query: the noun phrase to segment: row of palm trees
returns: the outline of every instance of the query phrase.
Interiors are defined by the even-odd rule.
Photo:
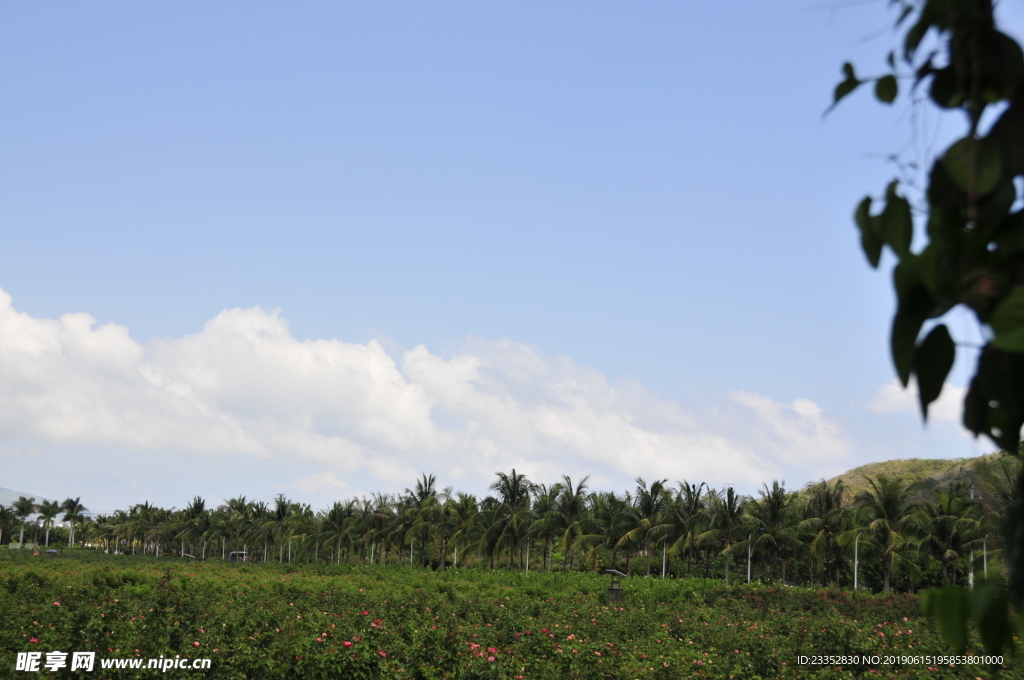
[[[339,501],[322,513],[280,495],[271,503],[236,497],[212,509],[198,496],[182,510],[160,508],[146,503],[91,518],[83,517],[77,498],[62,505],[72,532],[80,524],[85,544],[114,552],[282,562],[303,561],[396,563],[443,569],[449,566],[479,566],[488,568],[562,570],[610,568],[651,575],[660,557],[660,573],[709,576],[719,569],[727,581],[735,565],[746,569],[746,579],[843,585],[863,580],[864,568],[877,576],[879,589],[889,592],[898,573],[905,588],[924,584],[930,579],[955,584],[963,571],[985,570],[998,553],[999,520],[1011,498],[1020,462],[1007,456],[978,478],[963,477],[926,492],[890,475],[868,478],[867,488],[851,495],[842,481],[815,483],[795,492],[776,480],[749,498],[731,488],[715,489],[701,483],[636,480],[636,488],[622,493],[589,490],[587,477],[575,481],[567,476],[554,485],[535,484],[521,474],[498,472],[486,498],[439,488],[435,475],[424,475],[405,493]],[[48,529],[54,507],[39,505],[38,526]],[[27,504],[13,507],[24,531]]]
[[[37,504],[34,498],[21,496],[8,507],[0,504],[0,543],[2,545],[5,527],[17,525],[19,533],[18,543],[23,544],[26,523],[34,528],[32,543],[38,546],[38,531],[44,531],[44,545],[48,547],[50,542],[50,530],[54,527],[56,518],[63,513],[62,521],[68,525],[68,546],[74,546],[76,527],[87,517],[83,514],[88,510],[80,503],[80,498],[68,498],[62,502],[47,500]],[[28,520],[34,516],[33,522]]]

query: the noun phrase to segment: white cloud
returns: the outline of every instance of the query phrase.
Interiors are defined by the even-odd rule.
[[[258,308],[224,310],[197,334],[139,344],[118,324],[99,325],[87,314],[68,314],[57,320],[36,319],[13,309],[10,296],[0,290],[0,439],[37,440],[64,445],[103,444],[134,450],[179,451],[196,455],[234,454],[296,459],[324,469],[293,484],[312,493],[349,488],[341,476],[361,472],[382,480],[406,484],[422,471],[467,484],[490,479],[495,470],[515,467],[537,481],[551,481],[563,474],[594,474],[594,484],[615,484],[637,476],[756,484],[798,467],[802,479],[834,468],[848,454],[848,441],[834,418],[806,398],[783,403],[745,391],[733,392],[716,404],[699,408],[660,398],[633,381],[612,384],[597,371],[508,340],[470,339],[460,352],[445,359],[420,346],[404,353],[399,366],[376,341],[356,345],[335,340],[296,340],[279,314]]]
[[[865,406],[870,412],[880,414],[889,414],[905,412],[919,412],[918,388],[915,381],[913,377],[905,389],[897,378],[882,387]],[[954,423],[960,424],[967,389],[945,383],[938,399],[929,406],[928,416],[930,421]]]

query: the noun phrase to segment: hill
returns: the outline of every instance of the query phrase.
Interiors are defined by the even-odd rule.
[[[855,468],[828,480],[829,485],[841,479],[853,498],[858,493],[869,488],[867,478],[884,474],[902,478],[916,488],[920,495],[928,494],[932,489],[945,486],[956,479],[969,478],[975,484],[979,475],[991,467],[1004,455],[1001,451],[977,457],[949,459],[901,459],[872,463]]]
[[[9,506],[15,502],[21,495],[30,498],[34,498],[37,504],[47,500],[56,500],[54,499],[49,499],[36,494],[22,491],[18,491],[0,487],[0,505]]]

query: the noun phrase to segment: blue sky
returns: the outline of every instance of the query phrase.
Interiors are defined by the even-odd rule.
[[[108,509],[146,500],[181,507],[192,495],[265,497],[281,491],[321,507],[335,497],[410,486],[419,472],[437,472],[442,484],[482,494],[495,470],[516,466],[541,482],[592,473],[594,486],[624,490],[637,475],[734,483],[746,492],[777,475],[796,485],[876,459],[976,455],[991,446],[969,440],[956,423],[956,397],[972,358],[963,354],[948,391],[946,415],[923,429],[908,396],[895,392],[886,343],[893,300],[887,273],[868,269],[849,216],[861,195],[880,192],[892,174],[883,157],[907,144],[911,128],[907,96],[885,109],[860,91],[822,120],[843,60],[880,74],[893,39],[884,1],[837,8],[805,1],[712,3],[46,3],[0,3],[0,287],[11,297],[0,322],[7,357],[0,423],[0,485],[54,497],[80,494],[90,507]],[[1004,27],[1019,40],[1024,32],[1021,6],[1002,3]],[[939,150],[961,130],[953,119],[934,129],[928,135]]]

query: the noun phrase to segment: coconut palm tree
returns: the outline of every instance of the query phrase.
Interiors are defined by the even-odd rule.
[[[83,518],[82,513],[87,510],[80,502],[80,497],[72,498],[68,497],[61,505],[61,509],[64,513],[63,521],[68,522],[70,526],[69,531],[68,547],[74,547],[76,526]]]
[[[886,474],[867,479],[870,488],[857,494],[855,501],[858,507],[858,527],[847,531],[841,537],[841,542],[848,545],[857,533],[864,533],[867,537],[867,545],[878,553],[883,568],[884,592],[889,593],[892,569],[899,564],[905,564],[913,570],[913,565],[904,558],[904,554],[916,550],[917,546],[913,539],[914,523],[914,507],[911,502],[911,493],[908,485],[898,478]]]
[[[515,550],[519,548],[522,537],[526,535],[532,515],[530,511],[530,495],[533,485],[524,475],[518,474],[514,468],[510,474],[496,472],[498,480],[489,487],[497,492],[498,508],[494,522],[488,529],[497,545],[506,544],[509,550],[508,568],[512,569]]]
[[[956,564],[967,542],[971,539],[973,530],[978,528],[981,515],[979,504],[970,499],[968,485],[963,481],[953,483],[947,490],[937,489],[933,490],[931,499],[917,506],[915,512],[918,527],[921,533],[920,548],[940,561],[943,581],[946,585],[956,585]],[[952,574],[948,568],[953,567]]]
[[[650,576],[652,544],[657,534],[665,530],[667,526],[659,524],[663,512],[670,502],[671,497],[664,485],[667,479],[657,480],[651,483],[649,488],[644,480],[638,477],[636,491],[632,506],[627,516],[632,519],[632,528],[623,535],[619,542],[620,546],[632,543],[643,546],[646,561],[645,575]]]
[[[617,495],[613,491],[590,494],[590,512],[594,519],[595,533],[581,542],[595,550],[601,549],[610,551],[610,565],[611,569],[617,569],[617,558],[623,538],[630,528],[631,513],[632,507],[626,497]]]
[[[831,486],[824,480],[807,485],[807,502],[802,508],[803,518],[798,525],[798,529],[803,532],[805,544],[808,546],[809,570],[812,582],[814,581],[814,566],[820,566],[827,582],[831,579],[837,586],[845,559],[844,553],[846,542],[841,542],[839,538],[855,524],[855,518],[848,503],[848,494],[843,480],[839,479]]]
[[[450,515],[453,531],[451,539],[455,551],[453,557],[453,566],[458,566],[458,551],[460,547],[471,545],[479,541],[482,533],[478,521],[479,509],[476,497],[469,494],[460,493],[455,500],[451,501],[448,511]]]
[[[55,501],[51,501],[47,500],[39,505],[39,517],[45,532],[45,546],[48,547],[49,541],[49,532],[55,518],[59,514],[61,510],[60,504]]]
[[[410,528],[414,526],[418,529],[417,533],[420,543],[420,566],[426,566],[426,549],[431,528],[430,511],[436,500],[436,476],[432,474],[423,474],[416,483],[413,490],[407,489],[405,491],[409,504],[405,511],[408,515]]]
[[[0,505],[0,546],[2,542],[5,528],[9,526],[13,526],[17,519],[13,510],[13,509],[1,504]]]
[[[709,517],[709,528],[700,537],[700,541],[708,544],[722,547],[721,553],[724,557],[724,580],[728,584],[732,549],[737,540],[743,520],[747,498],[736,493],[733,487],[728,487],[724,492],[720,493],[709,491],[710,504],[708,509]]]
[[[15,516],[20,523],[19,544],[23,546],[24,531],[25,523],[28,517],[36,511],[37,507],[34,501],[34,497],[30,498],[21,495],[14,503],[12,507]]]
[[[759,493],[759,498],[751,501],[747,505],[747,516],[751,531],[748,540],[752,540],[751,550],[766,549],[772,554],[772,578],[776,577],[781,560],[781,579],[785,585],[787,562],[798,544],[796,523],[793,511],[796,494],[785,490],[785,483],[774,479],[771,489],[765,483]]]
[[[569,476],[563,476],[563,483],[556,505],[555,516],[559,537],[558,541],[563,551],[563,569],[572,569],[575,552],[580,543],[580,539],[591,534],[591,518],[588,507],[586,490],[589,476],[584,476],[575,486]]]
[[[665,539],[668,543],[670,552],[675,555],[686,555],[687,575],[691,573],[694,550],[699,547],[698,537],[703,533],[706,520],[707,495],[704,490],[708,487],[704,482],[694,484],[684,481],[679,484],[673,500],[666,509],[667,534]]]
[[[541,484],[534,487],[533,492],[533,510],[535,518],[531,526],[532,535],[545,542],[542,557],[542,568],[546,570],[550,568],[549,558],[551,545],[558,539],[557,526],[558,528],[557,505],[563,486],[557,483],[549,486]]]

